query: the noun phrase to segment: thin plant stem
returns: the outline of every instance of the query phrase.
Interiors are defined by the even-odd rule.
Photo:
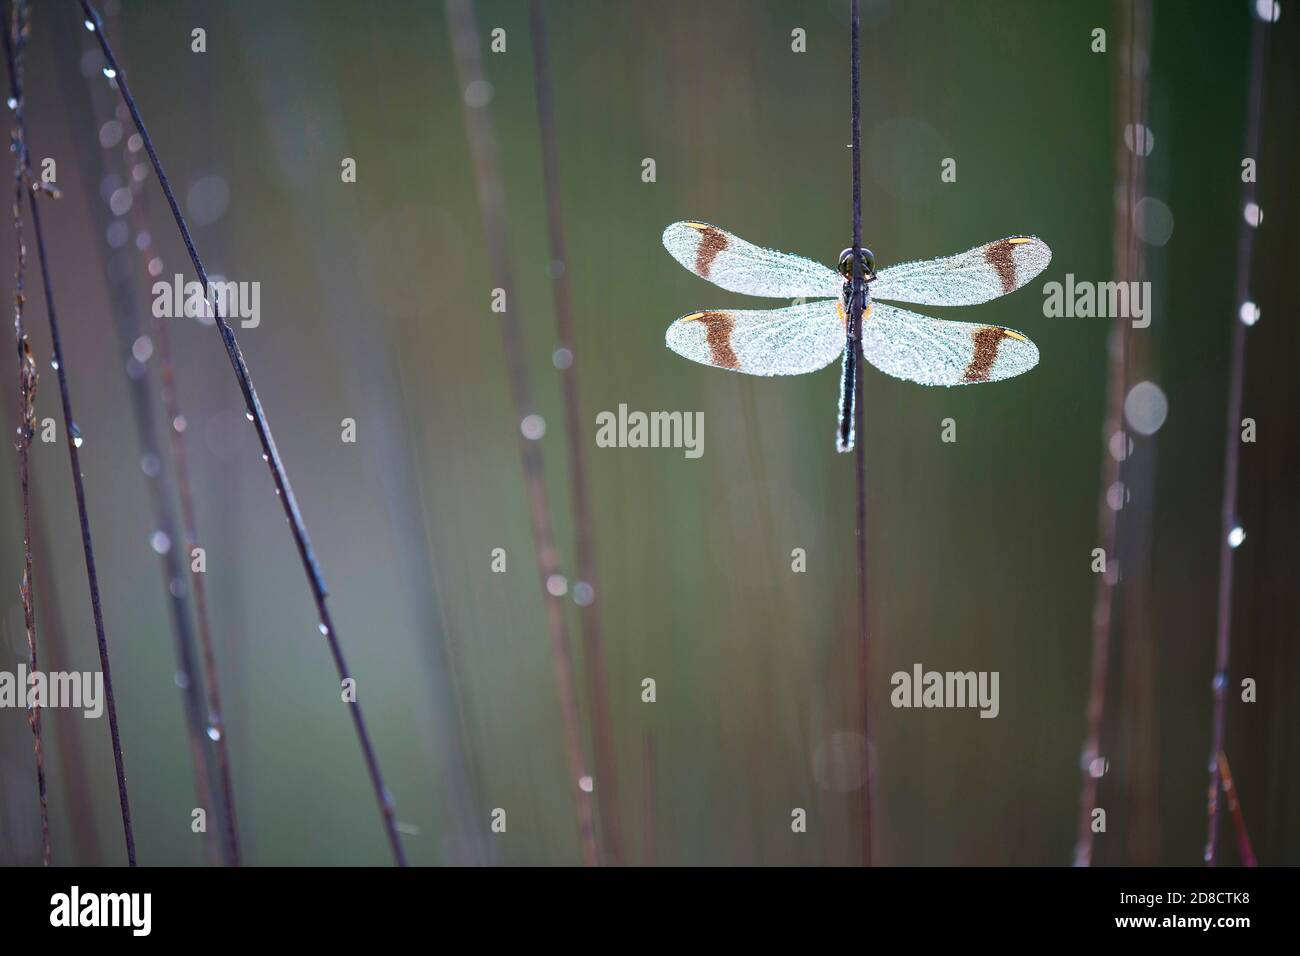
[[[1091,620],[1091,672],[1086,709],[1086,735],[1080,758],[1081,785],[1073,865],[1085,867],[1092,865],[1094,848],[1093,811],[1096,807],[1099,782],[1108,764],[1101,752],[1119,576],[1118,553],[1118,511],[1108,497],[1111,487],[1121,487],[1122,461],[1129,453],[1130,438],[1124,430],[1123,407],[1127,384],[1128,322],[1115,320],[1108,332],[1106,401],[1102,431],[1102,463],[1097,507],[1098,521],[1097,546],[1103,551],[1104,569],[1097,577]],[[1118,135],[1115,147],[1115,174],[1119,184],[1114,219],[1113,268],[1117,280],[1137,279],[1138,253],[1133,218],[1143,165],[1138,161],[1144,136],[1144,85],[1147,74],[1149,8],[1144,0],[1118,0],[1124,32],[1119,47],[1127,53],[1118,58],[1118,80],[1115,99]],[[1131,146],[1125,143],[1125,128],[1131,124]]]
[[[1239,855],[1243,866],[1256,867],[1257,863],[1230,768],[1225,754],[1220,751],[1216,762],[1219,768],[1223,791],[1234,825],[1237,838]]]
[[[233,783],[207,596],[206,573],[192,569],[190,573],[206,709],[199,731],[212,740],[215,762],[215,779],[220,789],[213,794],[224,818],[225,842],[223,852],[226,865],[238,866],[242,863]],[[184,419],[177,391],[175,370],[166,318],[150,308],[150,335],[158,357],[159,392],[179,503],[179,523],[172,515],[170,492],[162,478],[166,471],[159,469],[159,481],[152,486],[159,499],[159,511],[165,506],[170,527],[181,526],[184,538],[183,555],[192,558],[199,541],[184,435]],[[129,174],[141,144],[123,136],[120,152],[124,176],[134,197],[131,206],[132,226],[138,238],[149,236],[144,181]],[[151,244],[133,243],[140,259],[140,275],[149,275],[149,264],[155,254]],[[143,373],[132,380],[147,398],[149,377]],[[106,169],[112,165],[108,146],[101,152],[101,165]],[[118,104],[118,118],[124,121],[130,118],[124,105]],[[153,444],[156,430],[151,426],[141,432]],[[168,571],[173,578],[183,576],[175,561]],[[109,22],[115,20],[115,12],[109,11]]]
[[[326,600],[328,591],[285,469],[235,334],[220,309],[213,308],[214,319],[245,401],[248,417],[254,425],[305,571],[318,614],[320,631],[327,640],[340,680],[349,679],[350,673]],[[81,0],[82,9],[96,36],[108,66],[144,145],[207,299],[211,301],[209,276],[200,258],[181,210],[119,63],[108,41],[99,13],[88,0]],[[384,828],[396,863],[402,867],[407,863],[397,827],[393,800],[385,784],[359,701],[354,696],[348,704],[379,807]]]
[[[215,790],[216,767],[209,741],[189,598],[182,567],[177,513],[168,475],[160,460],[155,396],[145,362],[133,358],[133,348],[142,335],[141,309],[130,274],[121,275],[104,259],[105,277],[110,286],[121,285],[124,296],[109,309],[125,372],[135,428],[142,455],[142,468],[153,512],[155,533],[150,541],[159,557],[163,594],[168,608],[195,793],[199,805],[220,824],[203,830],[202,839],[209,863],[233,865],[226,823],[228,817],[219,791]],[[87,195],[89,210],[105,230],[108,226],[107,201],[96,203]],[[111,170],[106,151],[99,153],[98,163],[87,155],[87,168],[98,166],[101,178]],[[133,192],[138,192],[143,185],[128,176]],[[94,115],[88,107],[83,118],[88,123]],[[73,93],[81,103],[83,89]],[[138,201],[131,205],[139,212]],[[152,460],[154,468],[144,466]],[[127,118],[124,106],[121,119]]]
[[[848,385],[853,391],[853,407],[858,411],[850,425],[854,430],[856,502],[856,552],[859,706],[858,722],[864,737],[864,778],[860,789],[861,811],[861,861],[864,866],[872,866],[872,785],[869,704],[869,657],[870,647],[866,530],[866,477],[863,403],[864,387],[861,366],[857,359],[865,301],[862,262],[860,76],[860,27],[859,0],[853,0],[851,34],[852,129],[851,149],[853,220],[852,290],[846,357],[850,372]]]
[[[1247,324],[1238,313],[1233,320],[1224,459],[1224,478],[1221,513],[1214,672],[1211,683],[1212,699],[1212,721],[1207,802],[1207,837],[1203,857],[1207,866],[1216,866],[1219,816],[1220,760],[1224,752],[1233,593],[1233,532],[1237,524],[1240,456]],[[1261,138],[1265,67],[1270,29],[1267,22],[1255,14],[1251,41],[1245,155],[1258,160]],[[1246,303],[1249,292],[1255,226],[1245,219],[1245,205],[1254,201],[1257,186],[1253,178],[1243,182],[1242,218],[1239,222],[1233,307],[1237,311]]]
[[[562,580],[546,490],[543,459],[539,441],[524,434],[524,423],[535,411],[521,325],[517,317],[512,263],[509,252],[508,228],[495,134],[485,105],[476,105],[463,101],[465,122],[473,160],[474,175],[495,286],[505,291],[507,307],[500,318],[511,399],[520,429],[520,450],[523,476],[526,487],[539,576],[545,601],[552,656],[562,711],[565,744],[576,810],[583,862],[590,867],[598,863],[590,794],[583,785],[586,774],[577,698],[564,608],[553,584]],[[446,9],[461,91],[481,88],[484,83],[477,19],[468,0],[446,0]]]
[[[13,217],[15,244],[15,310],[14,327],[18,360],[20,422],[17,433],[22,511],[24,567],[20,584],[30,673],[35,676],[39,667],[37,648],[35,611],[33,601],[33,564],[30,481],[30,449],[35,430],[35,391],[38,378],[35,359],[24,326],[25,293],[24,288],[26,258],[22,222],[22,206],[28,182],[23,145],[23,127],[16,125],[14,132],[16,159],[15,163]],[[24,688],[24,696],[28,705],[28,722],[32,732],[40,811],[43,865],[49,867],[52,861],[40,702]],[[22,68],[21,52],[26,40],[26,9],[15,2],[12,12],[12,41],[16,50],[15,70],[19,76]]]
[[[94,622],[104,683],[105,708],[109,718],[110,731],[128,862],[131,867],[137,864],[114,691],[90,526],[78,450],[82,435],[75,423],[67,380],[67,366],[63,355],[37,194],[45,190],[37,188],[27,191],[37,249],[65,428],[65,442],[68,448]],[[30,166],[30,147],[26,132],[20,60],[26,41],[25,5],[19,0],[15,7],[12,32],[3,30],[6,59],[19,136],[18,149],[20,162],[29,181],[34,182]]]
[[[81,736],[82,718],[70,714],[53,722],[53,734],[61,771],[62,789],[68,812],[76,864],[94,867],[102,862],[95,812],[91,803],[86,758]],[[42,634],[47,651],[49,670],[70,670],[71,666],[65,643],[56,580],[48,564],[49,547],[40,497],[32,502],[32,534],[35,563],[35,580],[41,583],[35,590],[38,616],[42,621]]]
[[[206,588],[206,574],[192,569],[191,574],[207,707],[208,734],[214,743],[217,773],[226,820],[229,865],[240,866],[242,861],[233,783],[221,697],[217,662],[213,644]],[[199,542],[186,452],[182,429],[176,426],[182,417],[175,387],[175,370],[165,318],[154,316],[151,324],[152,338],[157,347],[159,362],[160,390],[166,417],[170,452],[177,483],[184,540],[184,554],[192,556]]]
[[[595,563],[594,531],[589,495],[589,481],[584,451],[568,262],[563,226],[559,165],[552,100],[552,88],[542,0],[530,0],[535,79],[551,255],[549,266],[552,281],[557,330],[557,354],[564,359],[557,363],[563,388],[571,500],[575,530],[575,600],[579,604],[590,714],[594,725],[595,785],[606,861],[613,866],[622,862],[622,843],[618,810],[618,785]]]
[[[137,274],[123,267],[131,254],[124,248],[103,259],[105,280],[121,291],[110,312],[124,366],[136,431],[142,454],[141,466],[153,511],[156,531],[151,543],[159,554],[164,596],[168,606],[187,734],[198,804],[214,815],[217,825],[204,830],[203,841],[209,862],[238,865],[238,852],[232,822],[229,788],[222,786],[219,757],[210,738],[213,726],[203,688],[213,678],[210,669],[200,664],[191,609],[191,592],[184,587],[187,577],[183,565],[192,549],[181,550],[180,519],[159,443],[157,407],[166,396],[156,392],[147,366],[152,352],[165,353],[156,335],[150,340],[139,317],[152,310],[140,306]],[[148,274],[147,263],[152,253],[149,235],[144,213],[144,177],[130,174],[141,161],[139,137],[121,138],[122,169],[114,160],[113,146],[106,144],[98,151],[88,144],[82,147],[85,167],[99,169],[99,178],[121,172],[131,194],[131,219],[136,241],[131,244],[142,258],[139,275]],[[111,88],[105,90],[98,68],[89,89],[64,74],[66,98],[75,105],[74,125],[88,128],[112,117],[116,103],[116,120],[129,121],[129,113]],[[107,199],[98,202],[89,192],[85,196],[90,213],[104,231],[116,217],[109,212]],[[164,408],[164,430],[175,439],[185,425],[178,409]],[[80,44],[72,42],[76,33],[64,31],[62,56],[80,56]],[[194,574],[195,596],[204,583],[203,574]],[[149,346],[150,354],[134,357],[141,342]]]

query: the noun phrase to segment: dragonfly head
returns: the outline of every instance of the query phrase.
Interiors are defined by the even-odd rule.
[[[863,280],[868,283],[876,279],[874,254],[866,247],[860,247],[860,260],[862,267]],[[839,257],[838,270],[845,279],[851,281],[853,272],[852,268],[853,248],[845,248]]]

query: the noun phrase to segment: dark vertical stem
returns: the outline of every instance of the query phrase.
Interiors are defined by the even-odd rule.
[[[206,574],[191,570],[191,574],[207,707],[206,725],[214,746],[221,806],[226,814],[227,860],[230,865],[241,865],[241,855],[233,783],[224,722],[217,662],[213,646],[206,588]],[[184,440],[181,430],[175,425],[181,415],[175,387],[175,372],[165,318],[154,316],[151,325],[152,336],[158,347],[160,383],[170,450],[177,483],[184,540],[183,554],[192,558],[199,541]],[[143,219],[141,215],[137,220],[138,228]]]
[[[1128,456],[1130,439],[1124,430],[1123,407],[1127,383],[1128,322],[1115,319],[1108,333],[1106,402],[1102,432],[1102,463],[1097,507],[1098,521],[1097,546],[1103,550],[1106,569],[1097,576],[1091,621],[1091,673],[1086,711],[1086,736],[1080,758],[1081,786],[1073,865],[1090,867],[1093,857],[1092,811],[1097,807],[1098,786],[1106,766],[1102,745],[1116,594],[1120,571],[1118,563],[1118,513],[1108,501],[1108,490],[1121,481],[1123,459]],[[1132,219],[1138,196],[1145,125],[1143,85],[1147,74],[1149,8],[1145,0],[1118,0],[1124,32],[1118,48],[1125,53],[1117,58],[1115,174],[1120,185],[1114,217],[1113,268],[1117,281],[1136,280],[1138,271],[1137,241]],[[1125,143],[1124,130],[1131,123],[1131,147]]]
[[[160,463],[155,470],[143,470],[157,534],[162,538],[151,542],[158,553],[163,597],[167,604],[197,806],[211,814],[216,825],[203,831],[202,838],[209,862],[232,864],[224,810],[220,793],[214,789],[215,765],[206,730],[207,725],[188,594],[185,588],[177,516],[169,479],[159,454],[156,402],[146,365],[133,359],[133,345],[142,334],[141,310],[130,273],[121,274],[104,259],[104,273],[109,286],[122,286],[123,297],[109,309],[122,360],[137,438],[143,457]],[[106,229],[112,218],[107,214],[107,199],[97,203],[87,194],[87,203],[95,220]],[[102,152],[96,165],[102,177],[110,168]],[[143,187],[127,175],[133,194]],[[94,114],[87,109],[85,119],[88,125]],[[138,195],[132,206],[139,212]],[[124,250],[115,256],[126,257]]]
[[[518,318],[503,189],[495,136],[486,105],[473,105],[464,99],[465,90],[484,84],[477,19],[468,0],[445,0],[456,67],[460,82],[466,127],[472,155],[474,175],[495,286],[505,291],[507,307],[500,317],[511,400],[518,423],[535,412],[521,324]],[[584,863],[592,866],[598,862],[590,795],[580,783],[586,775],[578,706],[564,610],[560,598],[550,588],[550,582],[559,578],[559,565],[545,483],[543,458],[539,442],[524,435],[521,427],[519,440],[523,475],[527,491],[538,570],[546,608],[550,641],[562,712],[566,748]]]
[[[200,732],[211,739],[215,768],[206,775],[215,778],[214,802],[221,812],[224,832],[223,854],[228,866],[242,864],[231,767],[220,692],[220,685],[207,600],[206,573],[190,570],[206,711],[200,708]],[[193,552],[199,543],[184,436],[179,423],[183,421],[166,318],[149,309],[150,333],[158,355],[159,392],[179,503],[179,523],[172,512],[172,497],[161,470],[153,487],[158,499],[157,511],[165,513],[170,529],[180,525],[185,540],[180,561],[193,560]],[[148,233],[144,183],[129,174],[134,163],[129,137],[122,137],[123,180],[129,184],[134,197],[131,206],[132,225],[138,237]],[[148,375],[142,374],[134,381],[150,409],[148,419],[153,418]],[[148,265],[153,253],[152,247],[135,244],[140,261],[140,275],[148,275]],[[176,580],[184,577],[180,564],[169,551],[169,576]],[[156,440],[156,430],[146,421],[141,428],[152,446]],[[128,319],[122,323],[135,335],[138,322]],[[112,165],[105,150],[101,166],[106,169]],[[125,106],[119,105],[118,116],[125,121]],[[196,700],[200,689],[193,687]]]
[[[1232,546],[1229,537],[1237,522],[1239,466],[1241,443],[1240,432],[1243,403],[1247,325],[1236,312],[1233,323],[1224,460],[1224,479],[1221,514],[1214,673],[1212,679],[1212,721],[1207,802],[1207,837],[1203,859],[1208,866],[1216,866],[1219,812],[1220,758],[1224,748],[1233,590]],[[1247,156],[1258,160],[1261,135],[1265,64],[1267,56],[1269,24],[1255,15],[1250,50],[1250,78],[1245,146]],[[1255,200],[1256,182],[1243,182],[1243,214],[1239,223],[1233,308],[1239,310],[1248,297],[1255,227],[1244,219],[1244,204]]]
[[[557,327],[557,343],[568,361],[560,369],[564,397],[571,500],[575,529],[576,574],[575,601],[583,585],[590,589],[585,600],[579,602],[591,719],[594,723],[595,788],[599,809],[602,839],[607,862],[618,866],[622,859],[617,780],[595,564],[593,525],[583,441],[568,264],[563,227],[560,179],[544,18],[541,0],[530,0],[536,90],[551,254],[550,262]]]
[[[15,310],[14,327],[18,360],[20,412],[17,445],[19,459],[23,536],[24,568],[20,584],[30,673],[35,676],[39,667],[36,636],[36,621],[33,600],[33,564],[30,481],[30,448],[35,429],[35,389],[38,378],[35,359],[24,327],[26,253],[22,225],[22,205],[28,182],[23,126],[16,124],[14,133],[16,150],[13,215],[15,247]],[[28,708],[28,719],[33,738],[41,824],[43,864],[48,867],[52,863],[40,701],[28,698],[28,688],[21,689]],[[14,75],[21,77],[22,51],[26,41],[26,9],[15,3],[12,12],[12,42],[16,52],[14,56]],[[17,115],[21,117],[21,103],[16,103]]]
[[[38,188],[27,191],[37,247],[47,314],[65,427],[65,440],[69,454],[93,615],[104,683],[105,705],[109,718],[111,740],[129,865],[136,865],[134,840],[114,693],[91,533],[77,446],[80,436],[73,414],[67,380],[66,363],[63,355],[37,195]],[[18,61],[26,40],[26,25],[19,26],[19,16],[16,11],[13,22],[15,37],[3,30],[6,58],[19,135],[19,160],[29,180],[33,180],[30,168],[30,149],[26,132],[21,77]]]
[[[180,522],[168,472],[162,460],[158,431],[159,396],[147,367],[148,358],[135,360],[133,346],[147,332],[140,317],[151,311],[140,306],[138,279],[146,274],[152,247],[137,240],[149,240],[143,199],[145,182],[130,172],[141,162],[139,137],[123,137],[116,149],[122,160],[116,163],[114,147],[106,144],[100,150],[81,140],[84,166],[100,170],[98,178],[121,171],[131,193],[131,218],[137,241],[132,243],[141,258],[139,274],[129,269],[129,250],[112,251],[102,260],[107,284],[121,293],[115,297],[110,312],[123,361],[138,441],[145,460],[156,462],[155,468],[142,467],[157,529],[165,540],[159,552],[164,597],[168,605],[181,693],[198,806],[207,808],[216,823],[202,834],[209,861],[236,865],[238,860],[226,788],[217,789],[221,771],[210,738],[211,723],[201,680],[211,681],[213,674],[202,675],[191,612],[191,592],[185,588],[188,547],[181,551]],[[61,73],[75,128],[95,128],[111,118],[129,122],[129,115],[112,85],[95,69],[90,84],[66,70]],[[84,195],[93,220],[106,230],[116,217],[110,212],[107,196],[100,200],[88,191]],[[81,58],[80,31],[62,30],[55,56]],[[164,428],[175,442],[183,425],[178,409],[164,407]],[[166,363],[165,343],[155,333],[152,340],[161,359]],[[201,575],[194,575],[195,595],[204,583]]]
[[[235,334],[220,309],[214,309],[215,325],[221,337],[245,401],[248,417],[253,422],[294,539],[317,608],[320,630],[327,640],[340,680],[349,679],[350,673],[326,601],[328,590],[316,559],[305,524]],[[128,86],[125,75],[108,42],[100,15],[88,0],[81,0],[82,9],[93,28],[108,66],[113,72],[119,90],[141,137],[206,297],[210,299],[208,274],[200,258],[169,181]],[[349,707],[395,862],[405,866],[405,855],[397,828],[393,800],[385,785],[359,700],[352,699]]]
[[[872,865],[872,837],[871,828],[873,775],[869,725],[869,618],[866,534],[866,481],[864,427],[862,411],[864,387],[858,355],[862,317],[865,305],[864,284],[861,257],[862,236],[861,195],[860,62],[860,29],[859,0],[852,0],[851,74],[852,78],[852,166],[853,222],[852,289],[847,349],[849,374],[845,382],[852,390],[855,414],[850,417],[849,427],[855,430],[857,618],[859,639],[859,721],[864,738],[864,765],[866,769],[861,790],[861,822],[862,862],[866,867]]]
[[[68,811],[76,864],[86,866],[96,866],[101,864],[101,852],[94,808],[91,802],[86,758],[81,736],[82,720],[80,715],[67,714],[54,721],[53,732],[61,773],[61,786]],[[33,503],[32,517],[35,566],[35,580],[41,582],[35,591],[38,615],[43,622],[42,632],[48,652],[49,670],[71,670],[70,658],[65,645],[57,591],[57,583],[48,563],[49,548],[41,502],[38,497]]]
[[[1216,763],[1219,767],[1223,790],[1236,833],[1241,864],[1247,867],[1257,867],[1257,859],[1254,853],[1243,813],[1226,755],[1220,750]]]

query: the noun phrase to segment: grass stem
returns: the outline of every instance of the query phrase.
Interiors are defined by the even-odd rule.
[[[1207,835],[1203,858],[1207,866],[1217,865],[1219,809],[1218,794],[1221,783],[1221,759],[1224,766],[1225,733],[1230,656],[1233,591],[1233,534],[1237,524],[1242,419],[1247,325],[1238,314],[1249,296],[1251,265],[1256,225],[1246,220],[1245,209],[1255,199],[1256,185],[1253,177],[1242,183],[1242,217],[1238,225],[1238,234],[1226,424],[1223,491],[1221,503],[1214,672],[1211,680],[1212,708],[1207,805]],[[1245,156],[1258,159],[1261,142],[1265,68],[1270,30],[1266,20],[1254,14],[1251,42]]]
[[[295,497],[234,331],[219,308],[214,310],[215,325],[221,337],[245,401],[248,417],[254,425],[305,571],[319,617],[319,629],[326,639],[341,682],[351,676],[326,600],[328,592]],[[119,91],[143,143],[206,296],[210,298],[210,281],[155,147],[144,123],[123,71],[108,41],[101,16],[88,0],[80,0],[87,21],[92,27]],[[359,701],[354,698],[348,704],[380,811],[383,824],[396,864],[405,866],[406,858],[397,826],[393,800],[386,787]]]
[[[605,861],[614,866],[622,863],[622,841],[618,810],[618,783],[614,749],[594,549],[594,533],[589,494],[589,481],[583,445],[569,269],[563,226],[558,153],[553,112],[551,80],[542,0],[530,0],[535,77],[551,257],[549,267],[552,280],[557,329],[557,348],[568,362],[559,367],[564,399],[571,502],[575,531],[575,595],[585,590],[586,598],[579,602],[590,713],[593,724],[596,791]]]
[[[561,576],[546,488],[543,459],[540,443],[524,434],[522,424],[535,410],[521,323],[518,318],[512,262],[509,249],[507,220],[497,146],[487,107],[463,100],[465,121],[472,154],[474,174],[495,286],[506,292],[507,309],[501,315],[501,326],[511,400],[520,429],[519,443],[523,476],[526,487],[538,570],[546,608],[548,631],[562,712],[565,745],[576,811],[583,862],[590,867],[598,863],[590,792],[584,785],[586,774],[575,682],[562,597],[550,586]],[[446,0],[446,9],[461,91],[484,88],[484,83],[477,18],[468,0]]]
[[[30,147],[25,124],[21,59],[28,33],[25,0],[15,0],[10,31],[2,31],[18,135],[17,149],[18,157],[29,187],[27,193],[37,247],[48,321],[64,420],[65,442],[68,448],[93,616],[104,684],[105,709],[108,715],[128,864],[136,865],[135,849],[120,733],[91,532],[78,450],[82,437],[74,418],[67,378],[67,365],[63,353],[52,289],[52,282],[40,215],[38,194],[46,191],[37,185],[30,166]]]

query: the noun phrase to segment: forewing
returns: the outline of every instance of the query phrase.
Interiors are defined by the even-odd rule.
[[[1001,380],[1027,372],[1037,364],[1040,352],[1030,340],[1017,331],[995,326],[939,320],[872,301],[870,314],[863,323],[862,345],[864,358],[878,369],[892,376],[926,385],[949,386]]]
[[[684,221],[671,224],[663,233],[663,244],[672,257],[689,270],[726,290],[743,294],[783,298],[814,297],[839,297],[843,282],[839,274],[820,263],[801,257],[756,246],[708,223]]]
[[[899,264],[880,270],[870,289],[872,298],[928,305],[970,305],[983,303],[1020,288],[1042,272],[1050,262],[1052,252],[1044,242],[1033,236],[1013,236],[983,245],[954,256]]]
[[[792,375],[815,371],[828,365],[844,351],[846,332],[838,300],[822,300],[774,310],[715,310],[691,313],[672,323],[666,332],[666,344],[673,351],[696,362],[753,375]]]

